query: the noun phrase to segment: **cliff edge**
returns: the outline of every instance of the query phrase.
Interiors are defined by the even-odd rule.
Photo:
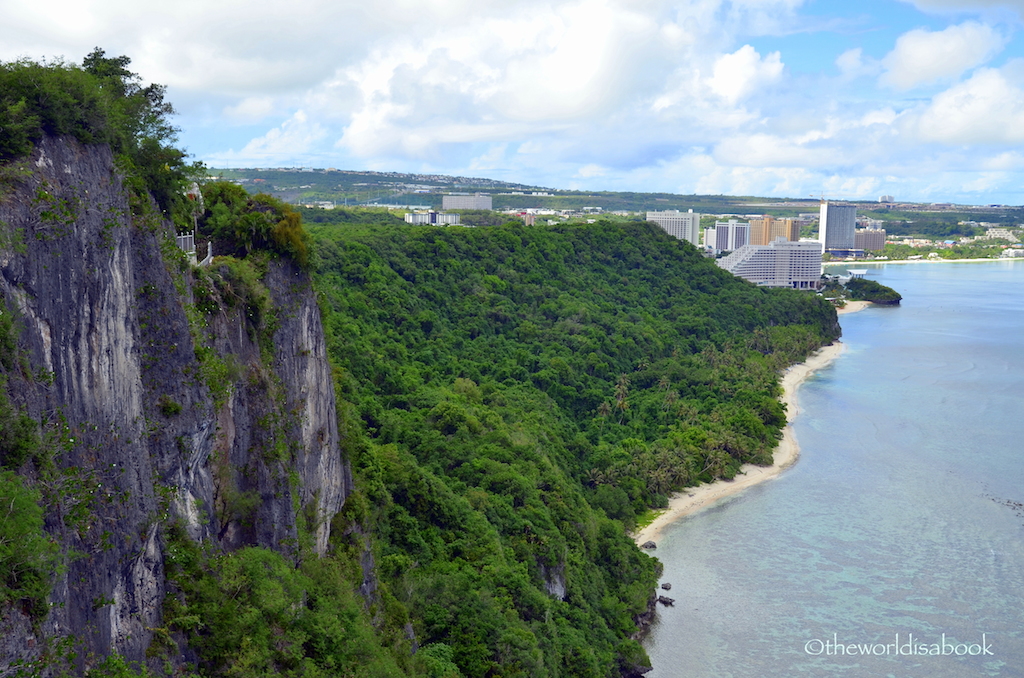
[[[192,540],[214,550],[260,545],[298,559],[301,545],[322,554],[327,547],[331,521],[352,489],[351,473],[340,451],[333,387],[318,307],[307,274],[288,258],[268,257],[260,263],[258,281],[241,276],[230,259],[199,270],[177,249],[174,227],[160,217],[155,206],[131,199],[107,145],[85,145],[69,137],[45,137],[26,160],[8,167],[0,199],[0,309],[10,320],[9,367],[2,367],[9,409],[38,426],[33,449],[24,459],[9,457],[3,461],[42,492],[46,532],[58,543],[60,565],[44,615],[23,605],[4,605],[0,625],[0,677],[18,663],[37,660],[61,638],[76,638],[75,663],[80,669],[113,652],[142,663],[155,635],[163,632],[162,606],[169,588],[164,569],[167,526],[179,523]],[[187,645],[163,659],[177,666],[191,659]]]

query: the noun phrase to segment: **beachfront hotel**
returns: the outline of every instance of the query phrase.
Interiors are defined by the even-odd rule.
[[[704,237],[704,246],[713,250],[715,254],[725,251],[731,252],[749,243],[750,227],[749,222],[741,222],[731,218],[728,222],[716,221],[716,226],[705,230]]]
[[[779,219],[768,215],[761,219],[754,219],[750,221],[750,233],[749,244],[766,246],[780,237],[790,241],[799,241],[800,226],[797,221],[791,218]]]
[[[824,201],[820,205],[819,226],[819,240],[823,247],[824,251],[839,256],[848,256],[855,248],[856,210],[856,205],[841,205]]]
[[[719,266],[733,274],[761,286],[812,290],[820,287],[822,267],[822,244],[817,241],[788,241],[782,236],[765,246],[757,245],[745,245],[727,256],[716,261]]]

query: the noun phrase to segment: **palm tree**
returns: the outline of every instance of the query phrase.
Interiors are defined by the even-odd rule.
[[[603,435],[603,429],[608,416],[611,412],[611,406],[606,402],[602,402],[598,407],[597,411],[598,415],[602,420],[601,428],[601,432]]]
[[[678,402],[679,396],[678,391],[674,390],[666,392],[664,400],[664,405],[663,409],[667,412]]]
[[[619,423],[621,426],[625,412],[628,408],[627,396],[628,396],[629,377],[624,372],[619,378],[615,388],[615,393],[616,407],[620,410],[621,415]]]
[[[602,471],[594,468],[592,468],[587,470],[585,475],[587,483],[595,487],[601,484],[607,483],[607,478]]]

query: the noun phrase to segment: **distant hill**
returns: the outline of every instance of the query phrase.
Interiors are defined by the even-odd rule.
[[[676,209],[713,213],[735,212],[739,214],[768,212],[783,214],[817,211],[819,202],[815,199],[797,200],[748,196],[710,196],[658,193],[564,190],[506,182],[492,179],[457,176],[303,168],[249,168],[227,169],[211,168],[208,175],[242,183],[250,192],[268,192],[288,202],[299,203],[332,202],[339,206],[382,204],[417,205],[440,208],[443,194],[451,192],[488,193],[494,196],[494,209],[538,207],[577,210],[586,207],[599,207],[606,211],[638,211]]]
[[[561,210],[581,210],[586,207],[599,208],[605,212],[621,211],[638,212],[658,210],[691,209],[702,214],[770,215],[793,218],[802,213],[818,213],[819,198],[773,198],[769,197],[573,190],[565,190],[514,183],[485,178],[413,173],[357,171],[305,168],[256,168],[210,169],[209,175],[239,182],[251,192],[267,192],[286,202],[301,204],[330,203],[337,206],[382,205],[422,206],[437,209],[441,207],[443,194],[453,192],[492,194],[494,209],[519,208],[541,208]],[[882,220],[911,222],[923,219],[942,224],[946,232],[958,231],[953,227],[960,221],[986,221],[1000,223],[1024,221],[1024,208],[996,205],[976,206],[918,203],[880,204],[875,201],[848,201],[857,205],[859,214]]]
[[[426,174],[301,168],[235,169],[211,169],[208,175],[238,182],[252,192],[266,192],[292,203],[323,201],[335,202],[339,205],[401,204],[441,205],[441,194],[448,192],[479,192],[546,191],[550,189],[481,178]]]

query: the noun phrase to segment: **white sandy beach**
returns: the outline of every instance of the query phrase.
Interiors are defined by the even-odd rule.
[[[743,465],[734,480],[722,480],[686,489],[670,498],[669,507],[661,513],[648,525],[632,535],[638,545],[650,541],[656,541],[666,526],[679,519],[724,498],[759,483],[777,476],[796,461],[800,451],[790,424],[783,429],[783,437],[774,452],[772,466]],[[820,349],[803,362],[787,368],[782,379],[783,394],[780,400],[787,405],[787,421],[791,423],[799,412],[796,395],[800,385],[814,372],[827,366],[843,352],[845,346],[839,341]],[[839,314],[854,312],[867,307],[871,302],[855,301],[838,310]]]

